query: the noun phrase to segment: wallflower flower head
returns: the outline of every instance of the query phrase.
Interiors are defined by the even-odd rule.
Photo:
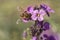
[[[43,30],[49,30],[50,28],[50,24],[47,22],[46,21],[43,25]]]
[[[49,36],[47,40],[57,40],[52,36],[53,35]]]
[[[35,9],[31,6],[30,5],[27,9],[28,14],[29,13],[32,13],[34,10]]]
[[[53,12],[55,11],[48,6],[44,4],[41,4],[40,7],[49,12],[55,13]]]
[[[27,22],[33,20],[35,22],[34,25],[29,28],[27,28],[27,31],[29,31],[31,38],[31,40],[40,40],[41,38],[41,40],[60,40],[58,39],[58,35],[54,32],[53,33],[52,27],[51,27],[49,22],[44,22],[45,20],[44,21],[44,16],[47,14],[49,16],[51,15],[48,13],[54,13],[54,10],[53,10],[48,6],[44,4],[41,4],[40,7],[35,7],[29,6],[26,11],[23,12],[21,16],[20,14],[20,16],[23,22]],[[23,34],[23,35],[24,40],[27,36],[27,33],[29,32],[24,31]],[[19,18],[18,22],[20,20]],[[17,24],[18,24],[18,23],[17,22]],[[29,34],[28,33],[28,35],[29,35]],[[59,37],[60,38],[60,36]]]
[[[35,36],[31,38],[33,39],[31,40],[36,40],[36,36]]]
[[[44,4],[41,4],[40,7],[45,10],[46,14],[49,16],[50,16],[49,13],[54,13],[54,10],[52,9],[48,6]]]
[[[40,36],[41,38],[42,36],[42,40],[58,40],[58,35],[51,31],[54,31],[52,30],[45,30],[47,31],[43,31]]]
[[[50,16],[49,13],[49,12],[53,12],[53,10],[48,6],[44,4],[41,4],[40,7],[34,7],[30,6],[26,9],[28,10],[23,12],[25,13],[22,13],[22,17],[21,15],[22,19],[23,22],[28,22],[30,20],[34,20],[34,21],[38,20],[39,21],[43,21],[44,20],[44,16],[46,13],[49,17]]]
[[[31,17],[33,21],[34,20],[35,22],[35,20],[42,21],[44,20],[43,16],[47,13],[42,9],[39,10],[34,10]]]

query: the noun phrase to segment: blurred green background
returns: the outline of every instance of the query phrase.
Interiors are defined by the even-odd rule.
[[[17,6],[19,6],[23,8],[25,8],[30,5],[40,5],[42,1],[42,0],[0,0],[0,40],[22,40],[22,34],[23,30],[24,30],[32,24],[32,22],[26,23],[26,24],[22,22],[19,22],[19,24],[16,24],[16,22],[19,17],[18,14],[19,16],[18,12],[19,13],[17,10]],[[50,15],[52,16],[51,17],[47,17],[46,15],[45,20],[49,21],[53,27],[54,31],[56,31],[58,34],[60,31],[60,0],[43,0],[43,4],[44,3],[49,5],[49,7],[50,5],[53,10],[54,8],[55,13]]]

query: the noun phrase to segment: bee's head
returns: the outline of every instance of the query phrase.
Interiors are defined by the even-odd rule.
[[[29,19],[30,17],[31,19],[31,14],[29,13],[26,12],[28,11],[23,11],[25,12],[21,14],[20,17]]]

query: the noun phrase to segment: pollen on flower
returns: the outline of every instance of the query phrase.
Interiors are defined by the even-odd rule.
[[[40,15],[38,12],[37,16],[39,17]]]

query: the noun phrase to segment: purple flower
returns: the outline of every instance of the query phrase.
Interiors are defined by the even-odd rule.
[[[45,22],[44,25],[43,30],[49,30],[50,28],[50,24],[47,22]]]
[[[53,10],[48,6],[44,4],[39,5],[42,6],[40,7],[49,12],[55,13],[54,12],[54,10]]]
[[[34,10],[31,17],[33,21],[34,20],[35,22],[35,20],[42,21],[44,20],[43,16],[47,13],[42,9],[39,10]]]
[[[43,31],[40,36],[43,40],[58,40],[58,35],[55,33],[50,29],[50,30]]]
[[[33,39],[31,40],[36,40],[36,36],[35,36],[31,38]]]
[[[54,10],[53,10],[48,6],[44,4],[41,4],[40,7],[45,10],[46,14],[49,16],[50,16],[49,12],[54,13]]]
[[[52,35],[48,37],[47,40],[56,40]]]
[[[32,13],[34,10],[35,9],[31,6],[30,5],[27,9],[28,14],[29,13]]]

